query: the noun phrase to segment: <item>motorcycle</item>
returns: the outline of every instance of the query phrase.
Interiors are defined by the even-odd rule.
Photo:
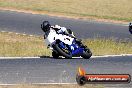
[[[50,30],[50,32],[49,32],[47,37],[46,38],[47,43],[48,41],[48,45],[52,51],[52,54],[53,58],[59,58],[59,56],[62,56],[66,58],[79,57],[81,56],[82,57],[86,59],[89,59],[92,55],[92,53],[88,47],[81,43],[78,43],[75,38],[65,35],[61,34],[57,34],[55,30]]]

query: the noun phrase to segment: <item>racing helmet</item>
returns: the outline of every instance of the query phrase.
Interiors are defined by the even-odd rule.
[[[43,23],[41,25],[41,29],[45,32],[46,32],[50,30],[50,26],[51,26],[49,22],[47,21],[43,21]]]

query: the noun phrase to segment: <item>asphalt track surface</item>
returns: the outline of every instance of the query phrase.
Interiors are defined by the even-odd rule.
[[[9,11],[0,11],[0,25],[1,31],[9,31],[29,34],[38,35],[42,35],[43,33],[40,28],[40,23],[41,25],[42,21],[47,20],[53,25],[57,24],[68,28],[72,29],[77,37],[80,38],[94,38],[96,37],[111,38],[127,40],[132,40],[132,37],[128,30],[128,26],[118,24],[106,23],[102,22],[98,22],[87,20],[89,21],[71,19],[65,18],[61,18],[53,16],[52,17],[47,15],[42,15],[28,14],[15,12]]]
[[[77,70],[78,67],[81,66],[85,69],[87,73],[101,73],[99,74],[108,73],[116,74],[119,73],[128,74],[132,75],[132,56],[120,56],[116,57],[109,57],[91,58],[90,60],[80,59],[63,59],[45,58],[15,59],[9,60],[11,59],[1,59],[0,62],[0,84],[8,84],[27,83],[76,83],[75,78]],[[58,24],[66,27],[72,29],[75,33],[77,37],[82,38],[93,38],[99,36],[99,37],[110,38],[112,37],[118,39],[128,40],[132,40],[132,37],[128,30],[128,26],[118,24],[106,23],[102,22],[88,21],[71,19],[55,17],[51,17],[46,15],[37,15],[21,13],[16,12],[4,11],[0,11],[0,31],[4,31],[15,32],[30,34],[37,35],[42,35],[43,33],[40,28],[40,23],[44,20],[49,20],[54,26],[54,24]],[[132,86],[131,82],[130,84],[120,84],[116,85],[110,84],[111,85],[106,85],[104,86],[111,87],[128,88],[132,87]]]
[[[92,58],[88,60],[86,59],[82,59],[78,58],[74,59],[55,59],[51,57],[49,58],[42,58],[18,59],[0,59],[0,84],[7,84],[32,83],[36,83],[40,84],[47,83],[76,83],[76,80],[75,80],[77,72],[78,67],[80,66],[84,68],[88,74],[93,74],[91,73],[98,74],[128,74],[132,75],[132,56],[119,56],[115,57],[108,57]],[[111,84],[107,85],[104,85],[108,87],[112,87],[127,88],[132,87],[132,84]]]

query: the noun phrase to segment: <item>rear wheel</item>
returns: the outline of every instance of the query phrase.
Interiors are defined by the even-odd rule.
[[[53,58],[59,58],[59,54],[57,52],[53,51],[52,54]]]
[[[54,47],[57,51],[59,53],[66,58],[72,58],[72,54],[69,50],[67,46],[65,44],[65,48],[62,48],[60,44],[55,44]]]
[[[83,57],[85,59],[89,59],[92,55],[92,53],[89,48],[86,48],[83,52],[82,58]]]

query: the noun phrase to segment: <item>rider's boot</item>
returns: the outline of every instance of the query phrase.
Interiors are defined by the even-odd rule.
[[[50,44],[46,47],[52,50],[53,49]]]

